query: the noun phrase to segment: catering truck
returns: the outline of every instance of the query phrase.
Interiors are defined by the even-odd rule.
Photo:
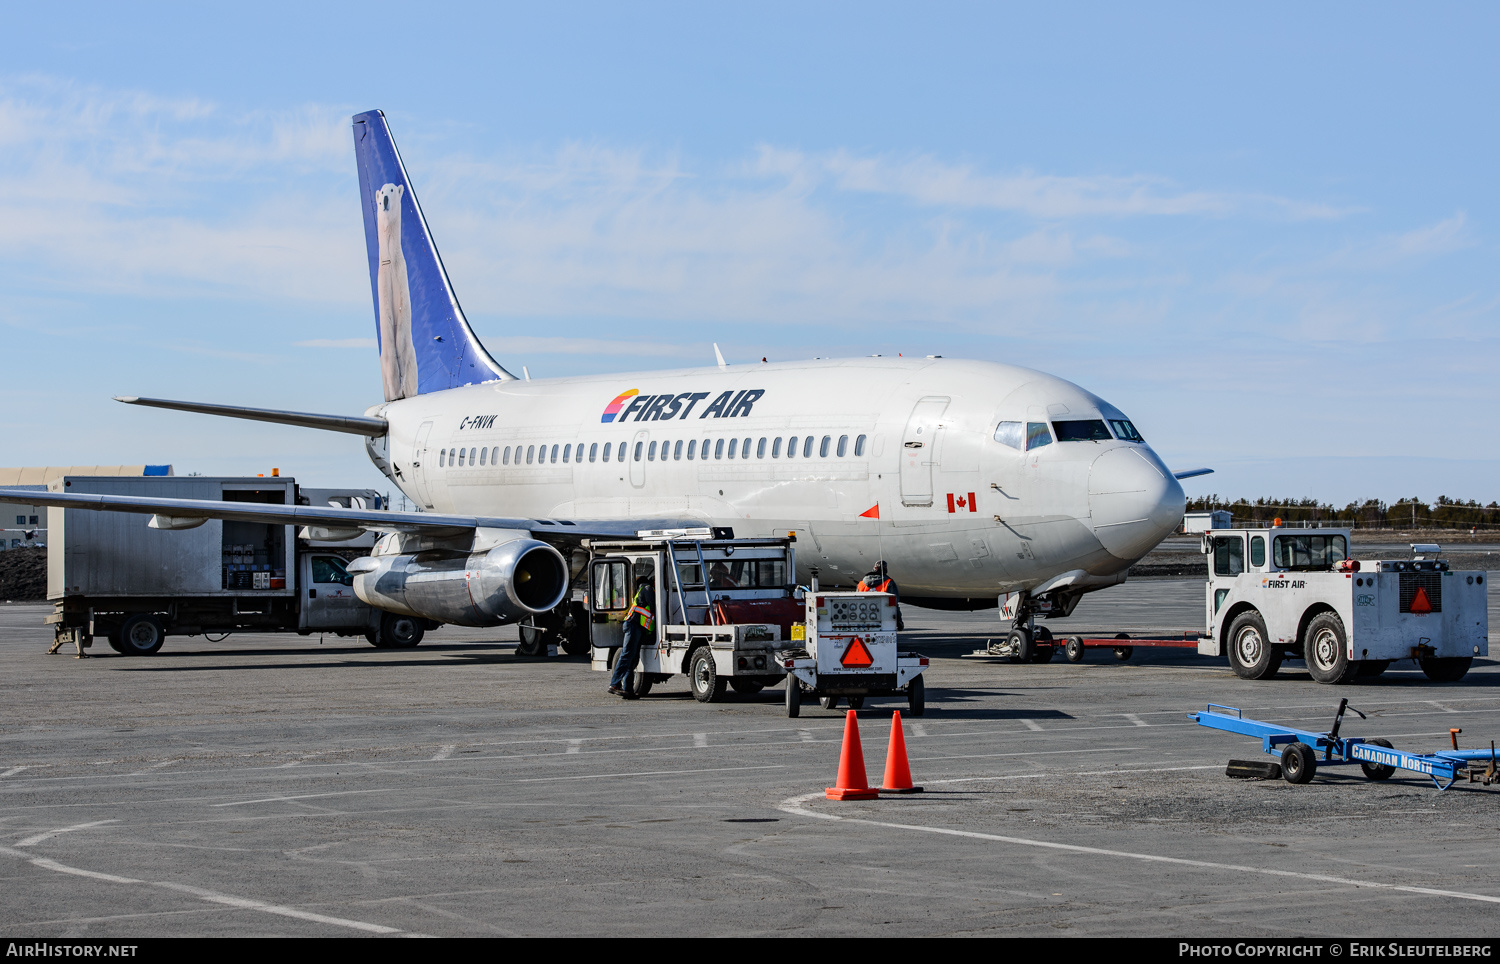
[[[358,547],[364,533],[247,522],[168,518],[76,508],[50,508],[47,596],[54,610],[45,620],[55,628],[53,651],[72,642],[81,656],[98,635],[125,656],[157,653],[168,636],[264,632],[363,636],[377,648],[417,646],[433,622],[374,609],[356,597],[340,546]],[[379,509],[381,496],[370,490],[304,489],[290,477],[67,477],[54,480],[48,488],[58,492],[162,497],[271,504],[326,504]]]
[[[1350,532],[1344,529],[1214,529],[1202,535],[1202,550],[1210,559],[1205,601],[1207,629],[1197,648],[1202,655],[1224,656],[1241,679],[1264,679],[1275,675],[1284,659],[1302,659],[1314,680],[1337,685],[1382,674],[1395,660],[1413,659],[1431,681],[1454,682],[1465,676],[1474,658],[1488,655],[1487,573],[1455,570],[1439,557],[1439,545],[1412,544],[1411,559],[1350,559]]]

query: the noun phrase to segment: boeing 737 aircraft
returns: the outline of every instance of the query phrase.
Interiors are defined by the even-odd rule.
[[[571,550],[589,537],[619,537],[662,526],[727,526],[738,536],[797,535],[799,577],[816,566],[826,581],[852,584],[878,560],[886,560],[906,602],[938,608],[983,608],[1014,592],[1019,626],[1036,614],[1069,614],[1082,594],[1113,585],[1182,521],[1185,497],[1177,479],[1209,471],[1171,472],[1120,409],[1068,381],[1026,368],[979,361],[878,357],[731,365],[614,375],[520,380],[491,358],[466,321],[381,111],[352,118],[385,399],[357,418],[130,397],[128,403],[267,421],[363,436],[373,464],[424,511],[405,512],[0,490],[9,501],[151,514],[154,528],[188,528],[211,518],[309,526],[316,538],[351,538],[365,530],[385,533],[370,556],[351,564],[358,596],[378,608],[441,622],[487,627],[526,619],[545,626],[567,607]]]

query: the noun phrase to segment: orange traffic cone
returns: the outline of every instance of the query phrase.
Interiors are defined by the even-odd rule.
[[[847,715],[837,779],[837,786],[826,789],[826,798],[832,800],[860,800],[877,799],[879,791],[868,786],[859,735],[855,710],[848,710]]]
[[[922,793],[923,787],[913,785],[905,746],[900,710],[894,712],[892,722],[884,775],[880,792],[887,793]]]

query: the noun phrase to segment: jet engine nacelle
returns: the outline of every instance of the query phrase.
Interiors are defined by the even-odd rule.
[[[569,567],[560,553],[548,544],[531,539],[515,539],[482,552],[458,553],[447,549],[358,558],[348,565],[357,597],[378,609],[454,624],[479,627],[499,625],[553,609],[562,601],[569,588]]]

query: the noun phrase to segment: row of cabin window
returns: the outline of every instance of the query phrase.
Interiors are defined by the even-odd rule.
[[[815,436],[762,438],[703,439],[700,450],[698,440],[667,442],[634,443],[634,461],[656,461],[660,450],[660,460],[682,460],[685,452],[687,460],[708,459],[711,445],[714,459],[721,459],[726,458],[751,458],[752,442],[755,449],[755,458],[766,459],[769,441],[770,458],[795,458],[800,447],[802,458],[812,458],[815,446],[820,458],[836,457],[841,458],[848,456],[850,436],[841,435],[835,444],[832,436],[825,435],[819,441]],[[448,449],[439,451],[439,467],[456,467],[512,464],[512,446],[489,448]],[[570,444],[546,446],[529,445],[524,448],[524,464],[558,463],[560,454],[562,463],[583,462],[584,444]],[[591,443],[588,452],[588,461],[621,461],[627,460],[629,442],[603,443],[602,458],[599,443]],[[867,435],[860,435],[854,440],[853,453],[855,457],[864,457]],[[523,447],[514,446],[514,464],[522,464]]]

